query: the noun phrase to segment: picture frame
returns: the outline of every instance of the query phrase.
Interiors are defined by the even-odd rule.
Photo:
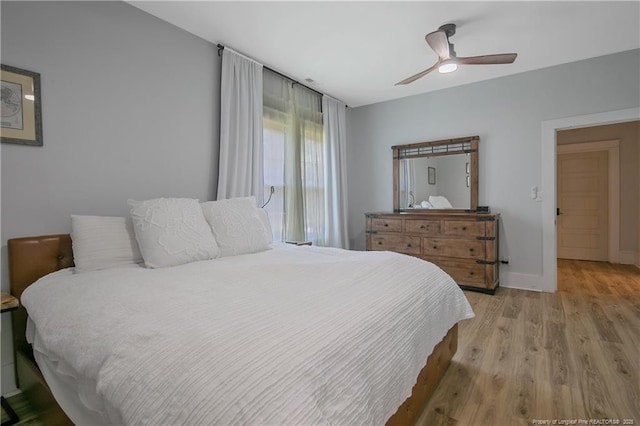
[[[436,183],[436,171],[435,167],[428,167],[428,184],[433,185],[437,184]]]
[[[41,97],[40,74],[38,73],[2,64],[0,64],[1,95],[0,130],[0,142],[5,143],[35,146],[43,146],[41,104]]]

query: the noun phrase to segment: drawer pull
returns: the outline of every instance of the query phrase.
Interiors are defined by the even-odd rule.
[[[474,275],[474,272],[469,272],[469,275],[472,276]]]
[[[421,224],[420,229],[425,229],[425,227],[426,226],[422,225]]]
[[[464,231],[466,231],[466,226],[463,226],[462,229]]]
[[[407,247],[410,248],[413,246],[411,244],[407,244]]]
[[[382,242],[380,241],[378,241],[378,245],[382,245]]]
[[[474,252],[474,249],[472,248],[469,249],[470,252]]]
[[[384,227],[388,227],[388,223],[384,223],[383,227],[384,225]]]
[[[435,245],[434,244],[433,249],[437,249],[437,246]]]

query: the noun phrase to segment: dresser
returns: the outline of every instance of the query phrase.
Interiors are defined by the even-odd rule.
[[[451,276],[462,288],[494,294],[499,282],[498,230],[499,214],[485,213],[446,213],[435,212],[426,214],[412,213],[366,213],[366,251],[392,251],[417,257],[436,264]]]

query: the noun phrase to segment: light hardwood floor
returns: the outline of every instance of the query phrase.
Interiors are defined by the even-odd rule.
[[[442,380],[418,421],[421,426],[446,425],[532,425],[534,420],[587,420],[619,420],[619,424],[640,424],[640,270],[632,266],[614,265],[606,263],[558,260],[559,293],[553,294],[499,288],[494,296],[465,291],[477,317],[460,323],[458,351]]]

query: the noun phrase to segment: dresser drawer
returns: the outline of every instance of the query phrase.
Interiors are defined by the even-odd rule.
[[[451,276],[458,284],[479,286],[484,287],[485,285],[485,265],[475,263],[475,262],[456,261],[450,260],[429,260],[433,263],[437,265]]]
[[[393,251],[406,254],[419,255],[421,251],[420,242],[421,244],[420,237],[416,237],[396,235],[371,235],[371,250],[382,251]]]
[[[470,221],[452,220],[444,220],[444,235],[459,236],[485,236],[485,223],[483,222]]]
[[[440,234],[440,220],[405,220],[405,232],[410,233],[425,233],[433,235],[437,235]]]
[[[423,254],[433,256],[457,257],[475,259],[484,259],[485,255],[485,242],[476,240],[453,239],[443,238],[429,238],[423,237]]]
[[[373,231],[396,232],[402,232],[402,219],[393,219],[375,218],[371,220],[371,227]]]

